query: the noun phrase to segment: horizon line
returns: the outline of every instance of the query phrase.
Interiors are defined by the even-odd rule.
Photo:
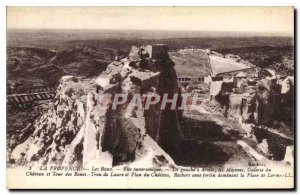
[[[6,29],[7,31],[10,30],[57,30],[84,31],[131,31],[153,31],[151,32],[155,31],[160,32],[158,31],[165,32],[196,32],[217,33],[224,34],[228,33],[243,34],[253,35],[258,34],[262,35],[275,36],[285,36],[289,37],[294,38],[294,33],[295,32],[291,33],[276,31],[272,32],[258,31],[223,31],[201,30],[189,30],[167,29],[140,29],[116,29],[100,28],[102,29],[92,28],[87,29],[81,28],[14,28],[16,27],[12,28],[7,27]]]

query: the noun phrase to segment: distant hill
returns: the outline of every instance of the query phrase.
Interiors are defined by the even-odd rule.
[[[87,77],[91,77],[99,75],[107,66],[113,60],[116,55],[122,55],[122,53],[115,50],[82,46],[78,46],[63,50],[50,50],[37,48],[21,47],[11,47],[7,48],[7,80],[10,82],[7,82],[8,93],[13,93],[14,90],[20,92],[24,87],[28,88],[38,86],[56,86],[62,75],[73,75]]]
[[[270,45],[268,46],[252,46],[240,48],[225,48],[217,49],[216,51],[225,55],[228,54],[232,54],[240,56],[243,59],[248,61],[257,66],[261,68],[270,68],[275,70],[279,73],[286,75],[290,75],[294,74],[294,47],[292,46],[280,46]]]
[[[214,49],[227,48],[237,48],[255,46],[266,46],[270,45],[279,46],[293,45],[295,40],[291,37],[277,36],[271,36],[267,34],[240,33],[236,32],[207,32],[201,31],[197,32],[191,31],[154,31],[102,30],[64,30],[60,29],[54,30],[35,30],[9,29],[7,35],[7,45],[15,47],[30,47],[63,50],[71,48],[80,45],[104,48],[119,49],[128,53],[132,45],[156,44],[159,43],[167,44],[170,50],[175,51],[186,48],[210,48]]]
[[[42,85],[46,84],[55,85],[60,75],[71,74],[79,76],[92,77],[98,75],[105,69],[108,64],[114,60],[115,56],[126,56],[129,52],[132,45],[138,45],[155,44],[159,43],[166,44],[169,48],[171,58],[176,64],[175,68],[179,77],[180,76],[203,77],[209,74],[209,69],[205,55],[204,49],[210,48],[213,50],[223,54],[232,54],[240,56],[242,60],[248,61],[255,65],[262,67],[271,67],[285,73],[292,74],[294,69],[294,53],[293,49],[294,39],[290,37],[253,36],[242,34],[223,34],[204,32],[157,32],[139,31],[135,32],[107,31],[46,30],[8,30],[7,37],[7,79],[12,81],[11,88],[20,84],[25,85]],[[51,74],[53,75],[47,77],[42,75]]]
[[[62,50],[58,51],[56,55],[50,60],[50,62],[62,68],[66,71],[76,75],[90,77],[99,75],[102,71],[106,69],[107,65],[114,60],[115,56],[120,56],[124,55],[124,52],[116,50],[96,47],[86,46],[75,46],[70,49]]]
[[[38,67],[46,63],[50,59],[55,56],[55,52],[50,51],[46,49],[35,48],[23,47],[8,47],[7,50],[7,73],[12,74],[19,74],[23,72],[23,70],[34,68]]]

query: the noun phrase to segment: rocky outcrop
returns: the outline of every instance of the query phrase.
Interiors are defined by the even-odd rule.
[[[287,120],[287,116],[293,116],[294,94],[294,90],[293,77],[287,77],[284,79],[271,78],[263,79],[256,78],[252,81],[245,79],[243,86],[237,86],[237,84],[233,82],[217,81],[213,81],[210,85],[210,90],[211,100],[219,103],[221,107],[225,107],[224,112],[224,116],[231,116],[237,119],[242,119],[243,121],[258,124],[265,124],[270,121],[279,120]]]
[[[225,75],[219,75],[218,80],[213,80],[210,85],[211,105],[217,104],[213,107],[219,107],[219,111],[226,117],[236,120],[238,120],[242,127],[246,132],[246,139],[250,139],[255,142],[257,151],[270,159],[277,160],[284,160],[286,151],[290,153],[292,152],[287,148],[293,145],[293,138],[294,94],[294,79],[292,76],[284,77],[272,70],[262,69],[257,71],[247,72],[247,75],[241,73],[243,72],[233,74],[233,81],[226,81]],[[289,160],[285,161],[290,163],[291,155],[287,153]]]
[[[31,163],[80,166],[88,167],[92,165],[112,166],[137,160],[142,161],[146,159],[152,165],[164,166],[174,165],[173,161],[165,151],[176,146],[181,137],[179,123],[180,113],[176,110],[167,109],[163,110],[159,109],[159,104],[151,105],[149,109],[137,109],[135,105],[129,104],[136,94],[150,96],[154,93],[160,95],[167,94],[171,98],[178,90],[176,73],[173,67],[174,63],[170,60],[164,45],[153,46],[133,47],[128,57],[121,60],[117,58],[116,61],[112,62],[103,73],[96,78],[90,79],[85,79],[72,76],[66,76],[62,77],[53,102],[48,105],[48,112],[41,116],[33,125],[33,134],[24,142],[15,147],[9,158],[11,162],[18,164],[26,164]],[[113,98],[119,94],[125,94],[128,99],[122,104],[114,105]]]

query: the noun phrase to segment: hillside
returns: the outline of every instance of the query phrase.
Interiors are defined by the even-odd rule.
[[[46,49],[35,48],[25,47],[8,47],[7,50],[7,70],[8,76],[13,75],[18,75],[24,71],[23,69],[27,69],[34,68],[38,67],[46,63],[51,58],[55,55],[55,53]]]
[[[114,58],[116,56],[124,54],[115,50],[82,46],[77,46],[63,50],[52,50],[35,48],[25,47],[7,47],[7,78],[8,80],[7,85],[8,93],[20,93],[26,88],[33,88],[37,86],[56,86],[60,78],[65,75],[72,75],[88,77],[92,77],[100,74]]]
[[[263,68],[267,68],[267,67],[275,69],[278,73],[292,75],[294,71],[294,50],[293,46],[276,46],[271,44],[267,46],[253,46],[238,48],[224,48],[216,49],[216,51],[225,55],[228,54],[232,54],[240,56],[242,59],[246,60],[259,67]]]

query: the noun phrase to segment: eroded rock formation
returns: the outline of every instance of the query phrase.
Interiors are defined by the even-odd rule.
[[[252,138],[257,144],[257,150],[261,153],[273,160],[283,160],[287,149],[285,148],[293,146],[293,138],[294,94],[294,85],[292,76],[282,78],[274,73],[276,75],[270,76],[260,76],[248,75],[249,78],[240,78],[234,77],[235,82],[228,83],[223,80],[219,81],[212,81],[210,92],[211,100],[221,107],[224,115],[233,119],[238,120],[246,132],[248,137]],[[240,85],[236,84],[243,83]]]
[[[9,157],[10,161],[16,164],[26,164],[31,163],[80,166],[87,167],[93,165],[111,166],[134,161],[145,161],[150,166],[174,165],[173,161],[164,150],[172,150],[181,138],[179,123],[180,114],[178,110],[159,109],[160,104],[151,105],[148,110],[138,109],[127,104],[137,94],[150,96],[154,93],[160,95],[166,94],[171,97],[178,92],[177,79],[174,64],[170,59],[165,45],[156,45],[151,46],[133,47],[128,57],[123,59],[117,59],[111,63],[103,73],[96,78],[86,79],[69,76],[62,77],[53,102],[48,105],[48,111],[39,118],[33,125],[33,134],[24,142],[16,146]],[[111,100],[117,94],[125,94],[128,98],[128,102],[118,105],[114,110]]]

